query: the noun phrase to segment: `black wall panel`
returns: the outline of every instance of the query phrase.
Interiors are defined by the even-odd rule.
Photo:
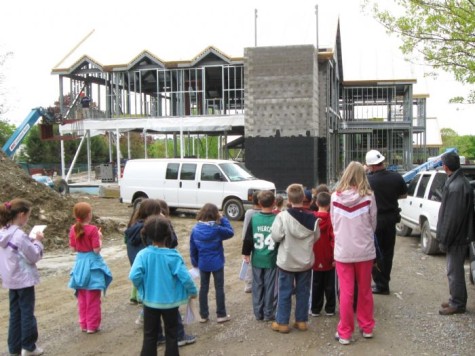
[[[315,186],[320,182],[324,182],[326,176],[325,167],[326,169],[325,158],[319,159],[320,149],[323,149],[323,157],[325,157],[326,145],[321,139],[313,137],[246,137],[245,141],[246,163],[246,167],[259,178],[268,180],[275,183],[277,190],[285,190],[288,185],[294,183],[300,183],[310,188]]]

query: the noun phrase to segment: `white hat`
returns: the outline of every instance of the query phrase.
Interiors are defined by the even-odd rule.
[[[375,150],[371,150],[366,153],[366,164],[369,165],[376,165],[384,161],[386,159],[385,158],[379,151]]]

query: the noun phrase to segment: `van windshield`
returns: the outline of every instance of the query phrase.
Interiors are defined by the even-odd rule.
[[[231,182],[232,181],[254,180],[258,178],[253,176],[251,172],[250,172],[243,166],[239,164],[235,163],[221,163],[219,165],[222,170]]]

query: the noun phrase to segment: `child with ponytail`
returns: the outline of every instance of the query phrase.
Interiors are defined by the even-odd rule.
[[[100,330],[101,318],[101,291],[105,291],[112,280],[111,272],[100,254],[102,243],[102,232],[94,225],[90,224],[92,217],[92,210],[91,205],[85,202],[78,202],[73,209],[73,214],[76,220],[75,224],[72,225],[69,235],[69,244],[72,250],[77,252],[76,261],[70,274],[69,287],[76,290],[76,294],[78,302],[79,324],[82,331],[90,334],[94,334]]]
[[[31,213],[32,203],[27,200],[18,198],[4,203],[0,204],[0,276],[2,280],[3,287],[9,290],[10,316],[9,320],[8,341],[9,353],[13,355],[43,355],[43,350],[36,345],[38,338],[37,322],[34,315],[35,301],[35,285],[39,283],[39,275],[36,264],[43,256],[43,249],[42,241],[44,237],[42,232],[37,232],[34,238],[30,238],[21,228],[27,224]]]

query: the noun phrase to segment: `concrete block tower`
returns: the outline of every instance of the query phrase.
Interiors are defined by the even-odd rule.
[[[319,126],[318,71],[317,50],[311,45],[264,47],[246,48],[244,53],[245,89],[245,142],[246,166],[259,177],[273,181],[278,189],[285,189],[290,183],[300,183],[308,187],[315,186],[319,179],[318,167],[319,145]]]

